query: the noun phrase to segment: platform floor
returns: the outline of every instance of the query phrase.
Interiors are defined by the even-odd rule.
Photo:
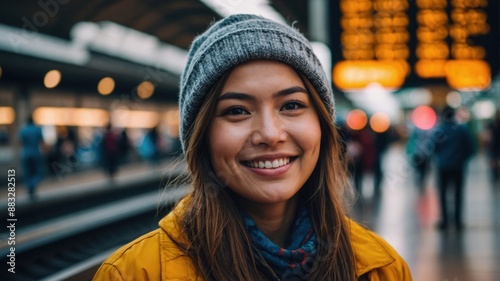
[[[469,162],[464,193],[464,228],[461,232],[451,228],[446,231],[438,230],[436,225],[440,218],[435,175],[434,169],[430,172],[424,194],[420,193],[415,184],[412,171],[405,160],[402,147],[395,145],[385,155],[384,164],[385,178],[380,200],[375,200],[373,196],[372,178],[368,174],[363,181],[363,201],[356,204],[353,209],[353,216],[377,232],[396,248],[410,266],[415,281],[500,281],[500,186],[493,186],[489,180],[486,157],[482,154],[477,155]]]
[[[464,212],[465,228],[459,232],[452,229],[448,231],[438,231],[435,226],[439,218],[439,213],[434,171],[429,176],[425,191],[422,195],[414,184],[413,174],[405,159],[402,146],[395,145],[385,154],[384,167],[385,178],[380,199],[374,201],[371,175],[366,175],[363,184],[363,199],[353,206],[352,216],[384,237],[397,250],[410,266],[414,280],[421,281],[496,281],[500,280],[500,186],[492,187],[488,181],[487,158],[481,154],[475,156],[470,162],[466,179]],[[78,173],[69,173],[60,179],[54,178],[44,180],[39,189],[39,200],[50,200],[51,196],[60,195],[75,189],[82,189],[86,186],[103,187],[109,180],[104,172],[97,170]],[[154,168],[144,162],[123,167],[119,171],[116,178],[116,184],[131,177],[146,176],[150,172],[163,173],[170,163],[166,162]],[[23,186],[17,187],[19,201],[27,201]],[[0,201],[5,202],[6,192],[1,192]]]
[[[36,202],[45,201],[49,201],[55,198],[63,197],[69,194],[79,193],[83,193],[87,191],[113,187],[118,188],[123,184],[131,180],[136,180],[152,176],[162,176],[179,168],[184,167],[183,163],[176,163],[181,158],[167,158],[162,160],[156,165],[146,162],[136,162],[120,166],[112,181],[104,170],[97,167],[94,169],[89,169],[82,171],[74,171],[68,170],[57,176],[47,176],[42,180],[37,188]],[[16,204],[23,206],[28,205],[31,203],[28,197],[26,189],[22,182],[17,184],[16,189]],[[7,191],[0,193],[0,206],[4,205],[7,199]]]

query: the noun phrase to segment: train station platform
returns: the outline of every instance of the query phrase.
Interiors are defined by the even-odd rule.
[[[86,193],[97,192],[102,189],[114,188],[118,190],[123,186],[133,183],[138,183],[143,182],[152,177],[160,179],[170,173],[179,173],[179,170],[185,169],[183,162],[176,157],[162,159],[156,166],[144,161],[126,164],[119,167],[115,175],[112,180],[105,171],[98,167],[82,171],[66,172],[58,176],[45,177],[37,188],[36,194],[36,198],[33,202],[28,196],[26,187],[22,183],[16,185],[16,206],[21,207],[36,204],[45,203],[56,200],[64,200],[65,197],[71,196],[78,196]],[[6,190],[0,193],[0,202],[6,202],[8,195]]]
[[[458,231],[452,227],[445,231],[436,229],[437,224],[440,219],[439,201],[436,183],[436,174],[433,166],[427,179],[425,191],[421,194],[415,184],[412,171],[405,158],[403,147],[395,145],[385,154],[384,165],[385,176],[382,193],[377,201],[373,196],[372,180],[368,174],[363,183],[363,201],[356,204],[353,210],[353,216],[386,239],[401,255],[407,262],[412,272],[413,280],[420,281],[493,281],[500,280],[500,190],[500,186],[493,186],[489,179],[487,156],[482,153],[476,154],[469,162],[464,190],[464,228]],[[449,194],[451,200],[453,194]]]
[[[475,155],[468,165],[464,198],[464,228],[460,231],[451,228],[446,231],[439,230],[435,227],[439,219],[439,211],[435,171],[433,166],[428,178],[425,192],[421,193],[414,184],[412,168],[407,164],[403,148],[400,144],[395,144],[387,152],[383,160],[384,180],[381,195],[377,200],[373,195],[373,183],[370,173],[364,177],[362,200],[354,205],[351,214],[354,218],[381,235],[397,250],[410,266],[414,281],[467,281],[472,280],[497,281],[500,274],[500,203],[500,186],[492,186],[489,179],[486,155],[480,153]],[[154,167],[147,163],[138,163],[121,166],[115,178],[112,182],[103,170],[97,169],[75,173],[67,173],[62,179],[57,177],[45,179],[38,188],[38,198],[36,202],[47,202],[94,189],[119,188],[133,180],[140,181],[152,177],[161,177],[174,168],[171,158]],[[16,188],[18,206],[31,204],[22,185]],[[2,202],[6,202],[6,191],[0,195]],[[181,169],[183,164],[177,164]]]

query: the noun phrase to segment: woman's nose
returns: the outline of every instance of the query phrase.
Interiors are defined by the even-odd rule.
[[[253,133],[251,139],[253,145],[259,145],[264,144],[271,147],[278,143],[286,140],[286,134],[283,122],[280,117],[275,114],[270,113],[264,114],[255,118],[253,129]]]

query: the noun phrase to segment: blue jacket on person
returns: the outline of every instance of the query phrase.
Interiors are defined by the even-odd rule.
[[[441,170],[456,170],[463,169],[467,161],[474,154],[474,144],[472,136],[468,128],[465,124],[460,124],[453,120],[444,121],[437,127],[433,133],[432,139],[435,144],[435,154],[437,162],[437,168]]]
[[[19,141],[21,142],[22,146],[21,154],[21,158],[27,158],[32,157],[41,158],[42,154],[40,150],[40,145],[43,141],[42,129],[32,123],[28,123],[28,124],[22,127],[19,133]]]

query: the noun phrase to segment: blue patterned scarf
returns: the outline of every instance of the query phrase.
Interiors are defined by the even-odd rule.
[[[252,219],[246,214],[242,212],[245,225],[257,249],[267,262],[277,276],[282,280],[287,280],[291,279],[298,280],[305,280],[313,266],[315,258],[317,243],[317,239],[312,222],[306,207],[304,206],[299,208],[286,248],[282,248],[267,238],[264,233],[260,230]]]

